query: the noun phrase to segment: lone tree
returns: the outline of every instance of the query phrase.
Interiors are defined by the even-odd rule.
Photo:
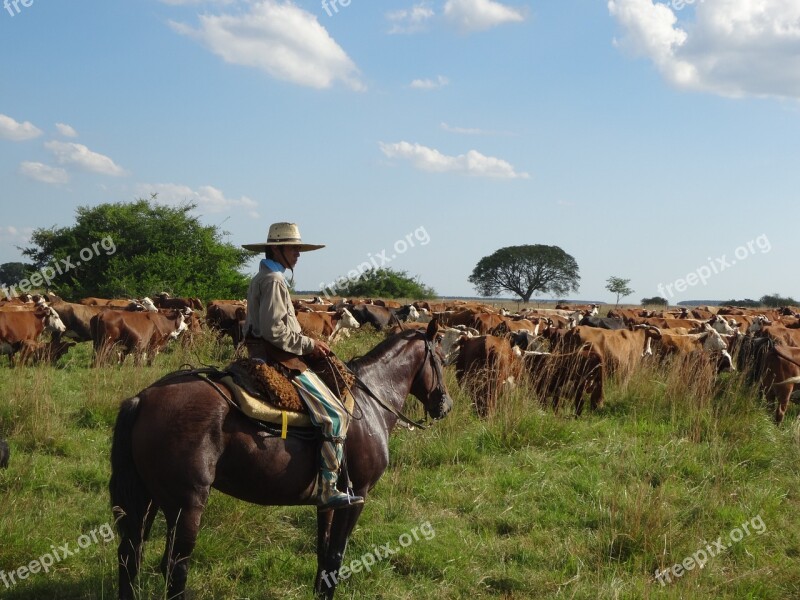
[[[621,297],[625,297],[634,293],[634,290],[629,287],[630,279],[625,279],[620,277],[612,276],[607,281],[606,289],[616,294],[616,306],[618,306]]]
[[[580,278],[578,266],[574,258],[558,247],[537,244],[505,247],[480,260],[474,269],[469,279],[481,296],[492,296],[503,290],[517,294],[523,302],[528,302],[534,293],[550,293],[561,296],[571,291],[577,291]]]
[[[75,226],[36,229],[31,236],[32,246],[23,250],[23,254],[32,259],[37,269],[49,270],[51,276],[47,287],[69,300],[88,296],[111,297],[141,297],[164,291],[177,295],[199,297],[204,299],[241,297],[247,293],[248,277],[238,271],[252,257],[252,253],[220,240],[223,234],[214,226],[204,226],[190,212],[196,207],[192,203],[174,207],[157,204],[155,195],[149,200],[78,207]]]

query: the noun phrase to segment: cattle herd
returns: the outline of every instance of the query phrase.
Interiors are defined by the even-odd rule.
[[[435,317],[438,321],[445,364],[454,365],[457,379],[470,396],[480,417],[492,414],[503,391],[524,378],[540,398],[557,409],[563,399],[572,401],[576,415],[580,415],[587,395],[593,410],[604,403],[604,385],[609,378],[626,379],[645,360],[701,361],[717,372],[739,370],[775,404],[775,420],[782,421],[796,384],[800,382],[800,316],[792,308],[752,310],[729,307],[681,309],[656,312],[639,309],[615,309],[600,317],[597,306],[557,306],[553,309],[526,309],[514,314],[484,303],[456,301],[435,303],[422,301],[404,305],[394,301],[373,299],[327,301],[319,298],[294,300],[296,314],[306,334],[332,343],[364,324],[389,333],[422,326]],[[78,342],[92,342],[95,365],[125,361],[128,354],[136,364],[149,364],[170,341],[189,337],[207,327],[221,338],[229,336],[238,350],[242,346],[247,309],[245,300],[212,300],[206,306],[197,298],[173,298],[163,292],[153,299],[129,300],[86,298],[75,304],[49,294],[0,301],[0,354],[7,354],[11,365],[56,361]],[[5,449],[0,443],[0,460]]]

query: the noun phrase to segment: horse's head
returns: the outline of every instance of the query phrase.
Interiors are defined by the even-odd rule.
[[[424,355],[423,362],[412,384],[411,393],[421,401],[427,413],[434,419],[440,419],[446,416],[452,408],[453,404],[446,388],[443,369],[444,358],[438,335],[438,321],[434,318],[429,324],[424,335]]]

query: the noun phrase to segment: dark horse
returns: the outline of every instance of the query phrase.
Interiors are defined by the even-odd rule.
[[[133,599],[133,583],[141,564],[143,544],[158,510],[163,511],[167,525],[167,542],[161,566],[170,599],[184,597],[191,553],[195,545],[202,515],[212,487],[242,500],[263,505],[298,505],[314,503],[312,491],[318,474],[318,444],[289,435],[286,439],[264,435],[263,430],[234,409],[214,386],[196,376],[184,375],[159,381],[122,403],[114,429],[110,491],[121,540],[119,546],[119,599]],[[386,339],[362,358],[354,360],[349,366],[368,389],[386,405],[382,406],[359,385],[353,390],[357,405],[348,433],[346,445],[347,470],[356,494],[366,497],[389,465],[388,436],[402,416],[399,412],[409,392],[423,403],[426,413],[435,419],[444,417],[453,407],[443,380],[442,354],[437,335],[438,327],[434,319],[425,332],[405,331]],[[333,599],[335,588],[322,573],[339,572],[349,536],[361,514],[363,504],[334,511],[318,511],[316,598]]]

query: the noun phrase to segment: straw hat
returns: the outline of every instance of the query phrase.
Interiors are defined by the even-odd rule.
[[[299,229],[295,223],[280,222],[271,224],[268,232],[267,241],[259,243],[243,245],[243,248],[254,251],[264,251],[267,247],[288,245],[297,246],[300,252],[304,252],[316,250],[326,247],[324,245],[308,244],[302,242]]]

